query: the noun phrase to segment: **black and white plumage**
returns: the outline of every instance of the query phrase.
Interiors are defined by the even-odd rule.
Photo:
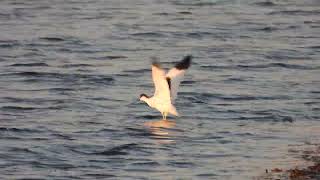
[[[164,120],[166,120],[167,115],[170,114],[177,116],[180,116],[176,110],[175,106],[173,105],[175,100],[177,97],[178,88],[182,80],[187,69],[190,67],[191,63],[192,56],[189,55],[183,58],[183,60],[177,63],[174,68],[170,69],[167,74],[162,68],[159,63],[155,62],[152,63],[152,78],[154,83],[155,89],[154,96],[150,97],[145,94],[140,94],[140,100],[145,102],[151,107],[156,109],[161,112]]]

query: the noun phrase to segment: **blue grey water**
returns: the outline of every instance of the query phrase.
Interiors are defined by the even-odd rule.
[[[95,0],[1,0],[0,5],[0,179],[216,179],[252,179],[264,173],[265,169],[276,167],[282,168],[294,166],[299,163],[298,155],[289,148],[319,142],[320,136],[320,0],[265,1],[261,0]],[[181,117],[169,117],[172,123],[160,125],[161,114],[137,100],[142,92],[152,96],[153,90],[150,67],[150,57],[158,57],[166,69],[189,54],[193,55],[194,60],[182,83],[176,105]]]

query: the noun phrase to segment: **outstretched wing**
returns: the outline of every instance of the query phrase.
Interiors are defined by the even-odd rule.
[[[165,74],[165,72],[160,66],[157,62],[153,62],[152,65],[152,78],[154,83],[155,89],[154,97],[157,97],[162,100],[166,101],[170,101],[170,93],[169,86],[166,79]]]
[[[170,70],[166,75],[167,82],[169,83],[171,99],[172,104],[173,103],[177,96],[178,88],[184,76],[186,70],[190,67],[192,56],[189,55],[185,57],[184,56],[183,60],[176,64],[174,68],[170,69]]]

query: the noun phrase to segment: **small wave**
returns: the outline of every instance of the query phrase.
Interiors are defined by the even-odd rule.
[[[57,37],[52,36],[52,37],[47,36],[45,37],[39,37],[39,40],[43,42],[37,43],[40,41],[32,41],[34,42],[28,45],[35,46],[55,46],[55,42],[57,43],[61,42],[74,45],[86,46],[89,45],[77,37],[73,36],[55,36]]]
[[[196,31],[194,32],[183,33],[179,32],[172,32],[172,35],[174,35],[174,37],[179,38],[185,38],[198,39],[202,39],[207,37],[214,38],[218,38],[219,35],[209,32],[205,31]],[[167,64],[171,64],[173,62],[170,62]]]
[[[65,68],[81,67],[93,67],[93,65],[87,64],[67,64],[60,67]]]
[[[177,94],[181,97],[183,97],[184,100],[192,102],[192,104],[205,104],[209,103],[209,101],[217,95],[210,93],[205,93],[189,92],[181,92]]]
[[[58,138],[66,140],[75,140],[75,138],[70,137],[72,136],[60,134],[59,133],[55,133],[51,135],[54,136],[57,138]]]
[[[278,110],[273,110],[269,109],[271,110],[266,110],[254,111],[251,113],[258,115],[266,115],[275,114],[279,114],[284,113],[282,111]]]
[[[3,97],[2,100],[4,102],[19,103],[24,101],[26,100],[21,98],[7,97]]]
[[[101,101],[116,102],[127,102],[124,100],[117,99],[102,97],[89,97],[85,99],[88,99],[96,101]]]
[[[124,59],[129,58],[127,56],[117,55],[107,55],[109,56],[95,57],[93,58],[99,60],[104,60],[108,59],[109,60],[120,59]]]
[[[157,166],[161,165],[157,162],[153,161],[149,161],[147,162],[140,162],[132,163],[132,165],[141,166]]]
[[[161,38],[166,37],[166,35],[162,33],[156,32],[144,32],[142,33],[135,33],[131,34],[132,36],[141,37],[148,37]]]
[[[2,74],[2,76],[37,76],[41,75],[41,73],[35,72],[21,72],[17,73],[14,73]]]
[[[199,174],[196,176],[201,177],[216,177],[219,175],[212,173],[201,173],[203,174]]]
[[[82,74],[74,74],[58,73],[38,72],[19,72],[17,73],[12,73],[2,74],[1,76],[5,77],[6,76],[20,76],[24,77],[33,78],[34,79],[27,79],[23,81],[30,81],[34,82],[43,80],[44,81],[51,81],[49,80],[56,81],[65,81],[71,83],[78,83],[82,82],[90,84],[97,84],[101,85],[102,84],[109,85],[113,83],[115,79],[111,77],[106,75],[102,75]]]
[[[57,92],[72,91],[76,90],[72,88],[51,88],[49,89],[42,89],[46,91]]]
[[[206,97],[202,97],[204,98],[198,96],[195,96],[191,97],[184,97],[184,100],[188,102],[191,102],[191,104],[208,104],[208,103],[210,99],[211,98]],[[183,105],[193,106],[194,105],[190,105],[190,103],[187,103]]]
[[[9,151],[16,153],[26,153],[37,154],[37,153],[27,148],[14,147],[9,149],[11,150]]]
[[[192,141],[197,141],[215,139],[223,139],[224,137],[223,136],[209,135],[210,136],[206,135],[205,136],[201,136],[194,138],[192,138]]]
[[[145,115],[141,116],[136,116],[136,118],[150,119],[158,119],[159,117],[160,116],[152,115]]]
[[[65,53],[72,53],[73,51],[71,49],[67,48],[60,48],[55,51],[57,51]]]
[[[82,121],[78,123],[85,126],[86,125],[98,125],[105,124],[101,122],[97,122],[89,120],[87,121]]]
[[[254,136],[254,134],[247,132],[245,133],[236,133],[233,135],[237,136],[241,136],[244,137],[242,136],[246,137],[250,136]]]
[[[47,103],[56,104],[61,104],[67,102],[65,99],[54,99],[38,98],[23,98],[7,97],[3,97],[2,100],[4,102],[9,103],[7,102],[12,103],[23,103],[21,102],[31,103],[35,104],[40,105]]]
[[[0,109],[10,111],[31,111],[36,109],[38,108],[31,107],[27,107],[13,106],[2,106]]]
[[[148,69],[140,69],[136,70],[125,70],[121,72],[123,73],[119,74],[116,74],[116,76],[123,77],[132,77],[134,75],[136,76],[146,74],[144,73],[148,73],[152,70]]]
[[[264,96],[244,95],[228,95],[220,94],[208,93],[188,92],[182,92],[178,94],[186,101],[189,101],[193,103],[203,104],[207,104],[211,102],[212,100],[217,99],[229,102],[240,101],[247,101],[266,100],[289,100],[292,98],[288,96],[282,96],[278,95],[272,96]]]
[[[320,94],[320,91],[310,91],[310,93],[315,94]]]
[[[9,66],[18,67],[27,67],[42,66],[48,66],[48,64],[44,63],[15,63],[17,64],[13,64]]]
[[[153,15],[166,16],[171,15],[169,13],[165,12],[161,12],[159,13],[153,13]]]
[[[58,92],[62,92],[64,93],[66,91],[73,91],[76,89],[68,88],[42,88],[44,89],[40,88],[42,89],[30,89],[24,90],[16,89],[16,91],[23,92],[38,92],[45,91]],[[82,88],[78,88],[75,90],[86,90],[91,88],[88,87],[84,87]]]
[[[19,2],[13,1],[9,3],[12,5],[26,5],[26,2]]]
[[[271,32],[272,32],[280,29],[276,28],[277,27],[271,27],[269,26],[267,27],[256,29],[254,30],[258,31]]]
[[[49,160],[45,161],[44,160],[40,161],[33,161],[29,163],[34,167],[39,168],[44,168],[49,169],[53,168],[55,169],[66,170],[75,168],[75,166],[71,164],[63,163],[57,163],[57,162],[61,162],[56,160],[56,163],[55,161]]]
[[[132,74],[139,73],[144,73],[152,71],[149,69],[140,69],[136,70],[126,70],[122,72],[129,73],[134,73]]]
[[[89,84],[93,84],[96,85],[96,84],[100,85],[104,84],[105,85],[109,85],[113,83],[114,82],[114,78],[110,77],[98,76],[93,76],[91,77],[87,79],[86,78],[86,82]]]
[[[181,161],[169,161],[168,164],[170,166],[181,168],[191,168],[195,166],[195,164],[191,162]]]
[[[37,133],[44,132],[38,129],[21,128],[12,128],[0,127],[0,132],[9,132],[7,131],[11,132],[15,132],[26,133]]]
[[[88,174],[83,174],[83,176],[87,176],[92,177],[89,179],[101,179],[110,178],[114,178],[118,176],[116,176],[111,174],[99,173],[101,174],[95,173],[86,173]],[[71,178],[72,179],[75,177]],[[78,178],[81,179],[83,178]]]
[[[320,108],[312,108],[312,111],[319,112],[320,112]],[[319,119],[319,117],[315,116],[314,119]]]
[[[275,6],[277,5],[273,2],[269,1],[266,1],[262,2],[258,2],[253,4],[260,6],[269,7]]]
[[[162,16],[170,16],[168,15],[176,16],[177,14],[180,15],[178,14],[183,15],[190,15],[193,13],[189,11],[180,11],[176,13],[175,13],[159,12],[161,13],[153,13],[153,15]]]
[[[213,65],[201,66],[201,68],[208,69],[237,69],[242,70],[242,69],[246,70],[251,69],[263,69],[279,67],[280,68],[292,69],[309,70],[313,70],[320,69],[320,67],[318,66],[312,66],[314,67],[299,65],[294,64],[278,63],[271,63],[267,64],[262,64],[244,65],[219,65],[221,66]]]
[[[6,20],[10,19],[11,15],[8,13],[0,13],[0,19]]]
[[[189,11],[181,11],[177,13],[180,13],[178,14],[187,15],[191,15],[193,13]]]
[[[303,104],[307,105],[311,105],[309,106],[314,105],[320,104],[320,102],[310,101],[312,102],[306,102]]]
[[[223,144],[229,144],[234,142],[231,140],[226,140],[220,139],[222,140],[218,140],[217,142]]]
[[[226,2],[222,0],[210,1],[187,1],[175,0],[177,1],[173,1],[174,5],[189,6],[212,6],[220,4],[226,3]]]
[[[64,106],[57,106],[41,107],[29,107],[13,106],[2,106],[1,108],[0,106],[0,110],[2,110],[14,112],[23,112],[27,111],[44,110],[58,110],[63,109],[66,107]]]
[[[268,63],[270,64],[266,64],[258,65],[260,64],[254,65],[237,65],[238,68],[247,69],[265,69],[267,68],[278,67],[290,69],[314,69],[314,67],[310,67],[298,65],[289,64],[281,63]]]
[[[0,40],[0,48],[10,48],[15,47],[20,45],[19,41],[15,40]]]
[[[190,38],[203,38],[207,36],[210,36],[215,35],[213,33],[209,32],[189,32],[191,33],[187,33],[186,36]]]
[[[284,11],[274,11],[269,13],[269,15],[300,15],[304,16],[315,15],[319,15],[320,13],[320,11],[318,10],[307,11],[305,10],[286,10]]]
[[[296,26],[293,25],[285,27],[280,27],[270,26],[259,28],[253,28],[248,30],[256,31],[260,31],[264,32],[271,33],[275,31],[284,30],[297,29],[301,26]]]
[[[183,85],[195,84],[197,82],[195,81],[189,80],[185,80],[180,83]]]
[[[247,80],[240,78],[229,78],[223,81],[226,82],[242,82]]]
[[[294,118],[290,116],[278,115],[270,114],[272,115],[258,116],[241,116],[237,118],[234,119],[243,120],[248,120],[261,121],[265,121],[282,122],[288,122],[292,123],[294,120]]]
[[[318,66],[312,66],[314,67],[306,66],[292,64],[278,63],[271,63],[270,66],[275,67],[279,67],[291,69],[295,69],[308,70],[312,70],[319,69],[320,67]]]
[[[106,128],[104,128],[97,131],[99,133],[112,132],[117,132],[118,130]]]
[[[285,100],[292,99],[288,96],[258,96],[242,95],[231,95],[227,96],[223,95],[219,95],[218,97],[217,95],[217,98],[227,101],[245,101],[262,100]]]
[[[42,37],[38,39],[43,40],[44,40],[52,42],[58,42],[65,41],[65,39],[61,37]]]
[[[310,46],[307,48],[314,49],[320,50],[320,46]]]
[[[150,137],[154,135],[149,131],[144,129],[133,128],[129,127],[125,129],[128,130],[128,134],[132,136],[136,136],[141,137],[141,136]]]
[[[236,69],[237,67],[238,66],[224,65],[201,65],[200,67],[203,69],[213,70],[220,69]]]
[[[130,150],[135,149],[138,147],[138,144],[132,143],[128,144],[126,144],[117,146],[107,150],[101,152],[97,152],[93,154],[102,155],[110,156],[121,155],[126,155],[130,153],[126,152],[126,151]]]

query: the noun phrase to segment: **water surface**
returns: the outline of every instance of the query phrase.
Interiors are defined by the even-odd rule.
[[[295,166],[297,160],[296,153],[288,151],[290,145],[302,145],[318,141],[320,129],[320,72],[320,19],[319,2],[314,0],[303,2],[296,0],[285,1],[207,0],[135,0],[89,0],[85,1],[75,0],[60,1],[38,0],[21,1],[1,0],[0,5],[0,167],[0,179],[107,179],[250,179],[260,174],[267,168]],[[169,117],[170,123],[159,121],[162,114],[137,101],[141,93],[152,95],[153,91],[150,68],[150,57],[155,56],[168,68],[188,54],[193,54],[194,61],[181,86],[176,105],[181,117]]]

